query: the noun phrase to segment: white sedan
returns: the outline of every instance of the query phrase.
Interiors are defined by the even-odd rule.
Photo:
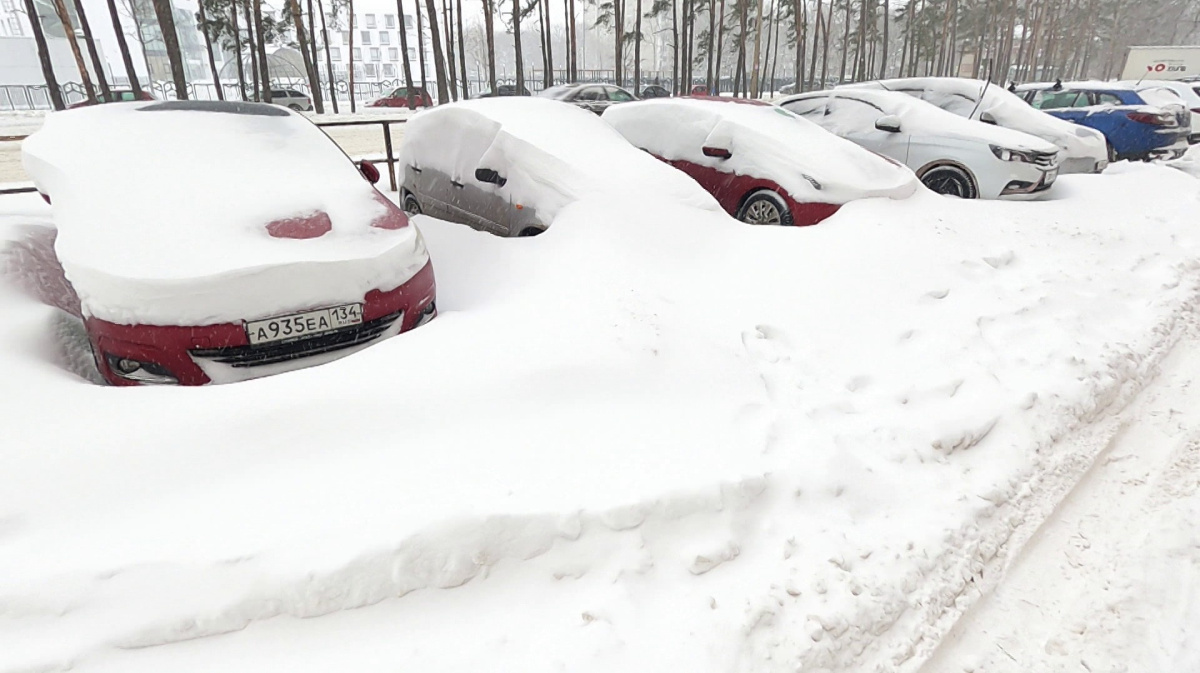
[[[840,89],[804,94],[784,99],[780,105],[833,133],[912,168],[925,185],[935,192],[964,198],[1011,199],[1031,198],[1051,188],[1058,175],[1058,147],[1025,133],[962,118],[906,94],[872,89]]]
[[[1034,109],[1016,95],[994,84],[975,79],[944,77],[926,77],[883,80],[844,85],[837,88],[869,88],[896,91],[913,96],[958,116],[1030,134],[1058,146],[1060,150],[1060,173],[1099,173],[1108,166],[1107,144],[1103,134],[1093,129],[1071,123]]]

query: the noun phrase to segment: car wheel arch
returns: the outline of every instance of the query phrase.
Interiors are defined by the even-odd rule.
[[[919,180],[923,180],[926,174],[937,168],[952,167],[964,172],[977,196],[977,198],[980,192],[979,181],[973,171],[961,162],[951,159],[937,159],[929,162],[916,171],[916,175]]]

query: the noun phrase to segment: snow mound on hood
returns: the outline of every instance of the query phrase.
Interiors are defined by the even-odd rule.
[[[358,300],[370,289],[392,289],[410,278],[428,259],[415,226],[388,230],[370,225],[394,212],[334,143],[304,117],[278,107],[252,104],[138,103],[98,105],[49,115],[43,128],[23,142],[24,165],[40,190],[51,197],[59,236],[55,247],[67,275],[81,297],[84,312],[113,322],[155,324],[205,324],[234,321],[317,305]],[[273,237],[268,228],[269,223],[327,213],[329,231],[308,241]]]
[[[1063,158],[1086,158],[1098,161],[1107,159],[1105,137],[1095,129],[1079,126],[1032,108],[1019,97],[999,86],[976,79],[927,77],[884,80],[843,85],[837,89],[876,88],[901,92],[918,98],[946,111],[967,119],[978,120],[987,112],[998,126],[1033,135],[1056,145],[1065,152]]]
[[[466,101],[423,111],[406,124],[405,141],[399,153],[400,164],[427,167],[444,172],[457,182],[469,182],[484,189],[503,189],[512,201],[537,209],[548,225],[562,208],[576,201],[596,199],[604,202],[630,198],[662,198],[709,210],[720,209],[713,198],[690,178],[629,145],[618,133],[590,112],[556,101],[526,97],[504,97]],[[476,181],[474,175],[478,168],[494,169],[508,182],[501,188]]]
[[[877,197],[906,198],[916,190],[917,180],[910,171],[825,131],[816,125],[781,108],[705,100],[660,99],[613,106],[605,111],[603,118],[634,145],[670,161],[682,160],[737,174],[773,180],[800,202],[843,204],[860,198]],[[729,149],[733,155],[727,159],[705,156],[702,150],[706,145]]]

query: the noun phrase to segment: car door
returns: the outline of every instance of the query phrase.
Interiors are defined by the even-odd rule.
[[[608,98],[608,103],[605,107],[616,104],[634,101],[635,99],[632,94],[618,87],[612,86],[605,86],[605,90]]]
[[[903,120],[896,117],[900,122],[900,130],[892,131],[877,128],[877,122],[886,117],[895,117],[886,110],[874,104],[847,94],[835,96],[828,101],[826,113],[836,119],[839,127],[839,135],[873,152],[890,158],[898,162],[907,164],[909,158],[910,134],[904,130]]]

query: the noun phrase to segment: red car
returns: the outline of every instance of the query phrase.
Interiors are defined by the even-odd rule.
[[[109,96],[105,97],[102,93],[97,92],[97,100],[94,102],[86,100],[69,105],[67,109],[73,109],[101,103],[143,101],[153,101],[158,100],[144,90],[136,93],[131,90],[110,89]]]
[[[607,109],[602,118],[635,145],[686,173],[711,193],[729,214],[749,224],[812,225],[834,214],[848,201],[871,197],[906,198],[915,192],[919,184],[914,174],[903,166],[858,147],[781,108],[748,100],[708,97],[647,100]]]
[[[368,107],[385,107],[408,108],[411,100],[413,107],[432,107],[433,105],[431,97],[427,90],[418,86],[411,91],[403,86],[392,91],[388,94],[368,104]]]
[[[358,167],[310,121],[287,109],[263,104],[202,101],[175,101],[133,106],[97,106],[53,115],[23,145],[24,163],[39,190],[52,204],[57,232],[53,257],[70,281],[45,281],[52,303],[82,316],[100,374],[112,385],[165,384],[195,385],[242,380],[320,364],[425,323],[436,315],[434,274],[424,242],[404,212],[372,187],[380,173],[368,164]],[[187,157],[189,180],[178,179],[179,157]],[[62,299],[66,286],[78,299]]]

